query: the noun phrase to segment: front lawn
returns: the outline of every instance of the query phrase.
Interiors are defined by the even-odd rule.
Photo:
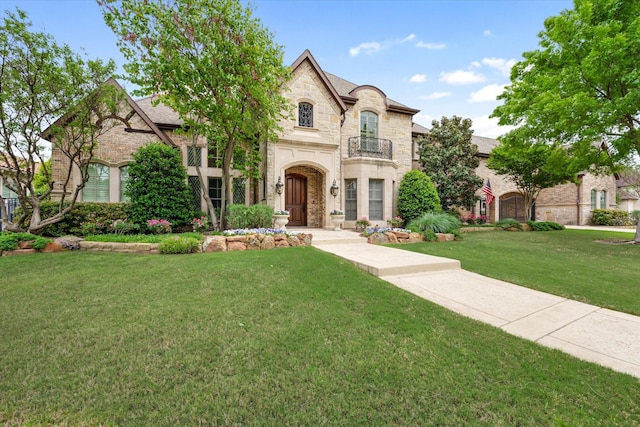
[[[83,252],[69,252],[0,258],[0,425],[355,425],[636,425],[640,423],[640,389],[639,380],[512,336],[497,329],[455,314],[371,276],[347,262],[313,248],[294,248],[266,251],[160,256]]]
[[[553,294],[615,310],[640,315],[640,245],[598,243],[596,240],[632,239],[633,233],[567,229],[562,231],[536,232],[515,232],[493,231],[465,233],[462,240],[445,243],[420,243],[394,246],[402,249],[460,260],[463,269],[491,277]]]

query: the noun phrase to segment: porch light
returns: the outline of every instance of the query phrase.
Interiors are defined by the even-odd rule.
[[[332,185],[330,188],[330,192],[333,197],[336,197],[338,194],[339,188],[335,179],[334,180]]]
[[[279,175],[277,183],[275,185],[275,189],[277,194],[281,195],[283,190],[283,184],[281,180],[281,178]]]

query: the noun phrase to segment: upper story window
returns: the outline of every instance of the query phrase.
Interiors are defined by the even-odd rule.
[[[298,108],[298,125],[301,127],[306,127],[313,128],[313,105],[307,102],[300,102]]]
[[[217,146],[215,145],[210,145],[208,151],[208,159],[207,164],[209,168],[217,168],[221,167],[222,161],[222,157],[221,157]]]
[[[378,115],[372,112],[368,111],[363,111],[360,115],[360,133],[361,137],[378,138]]]
[[[188,147],[187,148],[187,165],[190,166],[196,166],[200,167],[201,165],[201,151],[202,151],[200,147],[196,147],[190,146]]]
[[[591,210],[593,210],[597,208],[597,191],[594,189],[592,189],[590,193],[590,204]]]

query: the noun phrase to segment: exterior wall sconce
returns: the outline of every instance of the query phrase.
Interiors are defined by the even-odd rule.
[[[335,179],[334,180],[332,185],[330,188],[330,192],[333,197],[336,197],[338,194],[339,188]]]
[[[275,185],[275,189],[277,194],[281,195],[283,190],[283,186],[284,186],[281,180],[281,178],[279,175],[277,183]]]

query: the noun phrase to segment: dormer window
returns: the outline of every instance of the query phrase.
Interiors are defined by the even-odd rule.
[[[306,127],[313,128],[313,105],[307,102],[299,102],[298,121],[298,125],[301,127]]]

